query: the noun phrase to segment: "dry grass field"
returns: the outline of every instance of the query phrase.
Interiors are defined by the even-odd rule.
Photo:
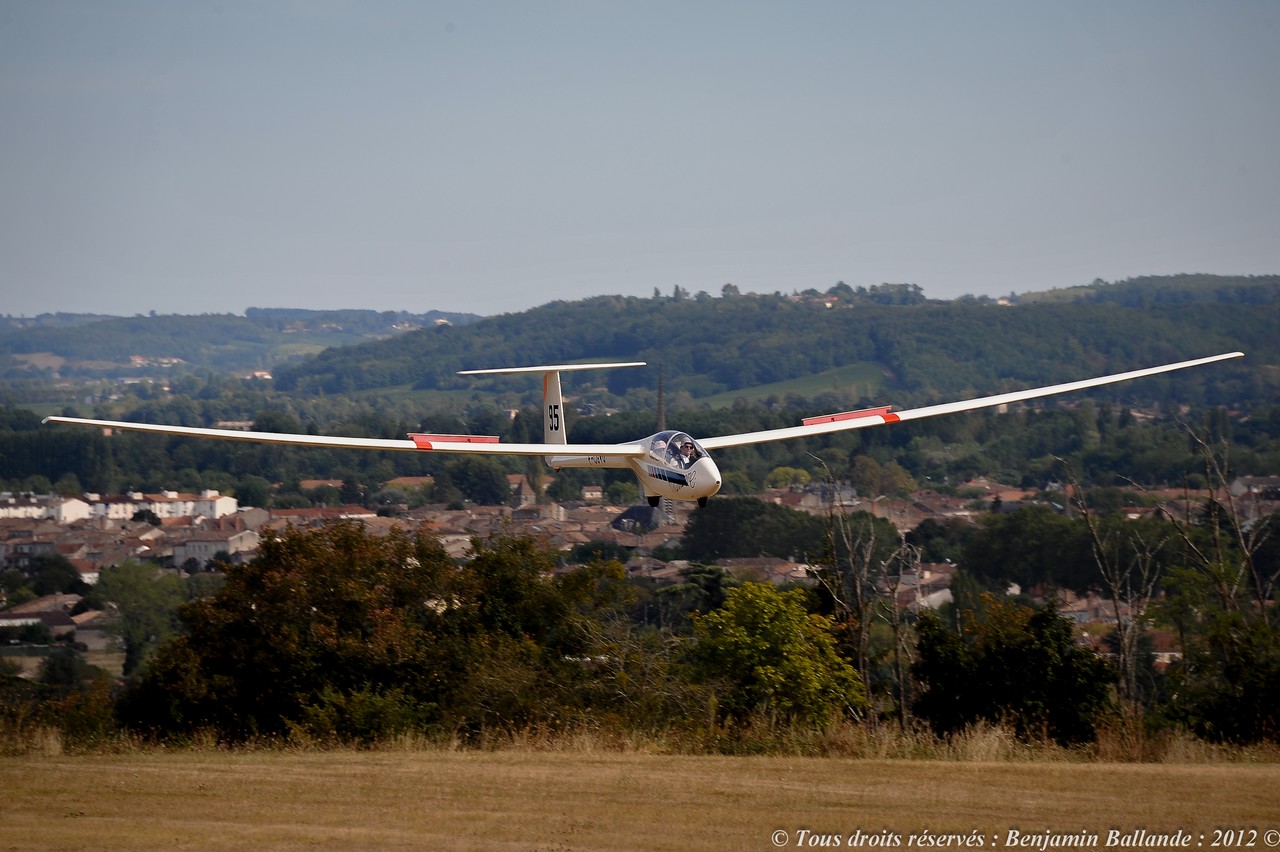
[[[267,848],[624,849],[667,850],[815,848],[802,829],[824,835],[876,834],[886,829],[901,835],[896,848],[909,848],[911,835],[951,833],[982,840],[982,848],[1008,848],[1008,831],[1099,832],[1105,849],[1107,831],[1191,832],[1191,848],[1212,849],[1215,828],[1257,828],[1253,849],[1268,849],[1266,830],[1280,829],[1280,765],[1273,763],[1120,764],[1089,762],[1021,762],[866,760],[823,758],[678,756],[598,751],[461,751],[442,748],[370,751],[139,751],[115,755],[30,755],[0,758],[0,849],[95,848]]]

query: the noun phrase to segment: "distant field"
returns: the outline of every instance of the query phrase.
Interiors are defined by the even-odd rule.
[[[830,392],[846,394],[855,399],[865,396],[875,397],[886,382],[880,365],[869,363],[857,363],[786,381],[726,392],[699,399],[698,403],[704,403],[713,408],[729,407],[739,398],[749,401],[757,401],[771,396],[784,397],[790,393],[811,397]]]
[[[1097,831],[1104,849],[1107,832],[1190,833],[1190,848],[1214,849],[1215,829],[1256,829],[1251,848],[1274,848],[1280,823],[1280,765],[1144,765],[1081,763],[984,763],[785,758],[684,757],[584,751],[555,753],[426,751],[226,752],[213,750],[105,756],[0,757],[0,848],[266,848],[631,849],[664,850],[810,848],[819,845],[801,832],[838,836],[847,849],[850,835],[900,835],[888,848],[918,847],[923,833],[963,835],[984,848],[1009,848],[1010,830],[1064,836]]]
[[[61,356],[46,352],[39,353],[15,353],[11,356],[16,360],[37,369],[48,369],[55,370],[59,369],[66,363],[66,359]]]
[[[322,341],[311,342],[300,340],[296,340],[286,344],[281,344],[275,347],[273,353],[275,360],[282,362],[292,359],[299,359],[316,355],[336,344]]]
[[[40,418],[48,416],[62,413],[67,406],[67,402],[35,402],[22,404],[14,407],[22,408],[30,411]]]

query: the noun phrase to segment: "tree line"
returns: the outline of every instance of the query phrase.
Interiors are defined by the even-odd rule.
[[[1027,488],[1053,487],[1061,478],[1058,459],[1069,459],[1083,482],[1096,489],[1126,484],[1203,487],[1204,472],[1188,453],[1188,425],[1210,429],[1233,444],[1232,469],[1241,474],[1266,475],[1280,469],[1280,406],[1261,407],[1246,417],[1219,409],[1138,417],[1127,407],[1066,400],[1004,414],[979,412],[801,440],[730,449],[718,454],[726,495],[756,495],[767,486],[822,482],[826,477],[852,484],[863,497],[898,496],[923,488],[959,495],[961,484],[980,475]],[[433,454],[348,451],[121,434],[105,436],[96,431],[43,425],[29,410],[0,406],[0,490],[63,493],[214,489],[238,497],[243,505],[286,508],[360,501],[372,508],[391,504],[506,503],[505,475],[520,472],[541,483],[552,479],[550,499],[576,500],[583,485],[601,485],[623,505],[637,500],[633,480],[626,471],[544,471],[540,461],[519,458],[461,459]],[[316,432],[394,438],[413,431],[494,434],[511,441],[538,440],[541,428],[537,409],[522,408],[513,420],[485,399],[454,409],[423,413],[408,405],[359,404],[339,397],[297,402],[213,379],[209,384],[193,383],[162,397],[133,396],[125,418],[203,426],[213,417],[254,410],[253,426],[264,431]],[[695,436],[778,428],[833,408],[800,398],[739,404],[724,410],[684,409],[668,416]],[[652,411],[581,416],[570,411],[569,428],[576,440],[595,443],[625,442],[657,429]],[[386,482],[400,476],[435,476],[436,488],[410,493],[387,493]],[[347,482],[346,494],[309,492],[300,485],[307,478]]]
[[[352,522],[270,534],[253,563],[225,567],[225,581],[155,579],[155,568],[129,564],[106,572],[96,596],[113,600],[130,675],[114,691],[66,652],[50,658],[36,684],[4,677],[3,721],[11,735],[40,722],[62,725],[93,743],[120,732],[177,743],[209,734],[223,741],[377,742],[408,731],[478,742],[497,731],[592,729],[651,736],[693,751],[768,748],[783,733],[891,721],[908,730],[923,724],[943,738],[981,723],[1006,725],[1023,739],[1079,746],[1107,729],[1137,741],[1168,730],[1187,730],[1209,741],[1246,744],[1280,739],[1280,631],[1274,602],[1280,574],[1279,516],[1256,521],[1224,491],[1220,458],[1210,452],[1215,497],[1194,517],[1163,513],[1137,524],[1075,492],[1069,519],[1032,508],[904,535],[868,513],[833,514],[824,519],[746,498],[724,500],[695,515],[680,548],[693,560],[675,584],[630,579],[607,545],[580,547],[568,564],[533,536],[504,534],[475,540],[469,557],[455,562],[428,533],[399,529],[381,537]],[[770,549],[811,553],[815,585],[787,588],[734,578],[706,554],[757,555]],[[1051,589],[1086,584],[1101,591],[1116,617],[1103,654],[1079,644],[1075,627],[1056,607]],[[924,561],[952,547],[961,556],[950,603],[935,611],[906,608],[898,593]],[[1182,657],[1159,668],[1149,643],[1155,630],[1176,636]],[[1014,578],[1037,584],[1047,603],[1006,593]]]

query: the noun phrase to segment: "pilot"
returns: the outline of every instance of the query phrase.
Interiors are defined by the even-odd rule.
[[[690,439],[686,438],[680,446],[680,452],[678,460],[682,467],[687,468],[693,465],[698,460],[698,454],[694,445]]]

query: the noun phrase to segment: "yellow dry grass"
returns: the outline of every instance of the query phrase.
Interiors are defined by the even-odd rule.
[[[800,848],[801,829],[827,835],[871,834],[887,829],[907,837],[925,832],[981,835],[984,848],[1006,848],[1008,830],[1106,833],[1110,829],[1205,833],[1203,848],[1211,848],[1214,827],[1259,828],[1256,848],[1264,849],[1262,830],[1280,828],[1280,765],[921,761],[818,758],[681,756],[593,751],[463,751],[439,748],[396,751],[134,751],[117,755],[38,755],[0,758],[0,848],[243,848],[644,849],[648,850],[773,849],[775,831],[788,832],[783,848]]]

